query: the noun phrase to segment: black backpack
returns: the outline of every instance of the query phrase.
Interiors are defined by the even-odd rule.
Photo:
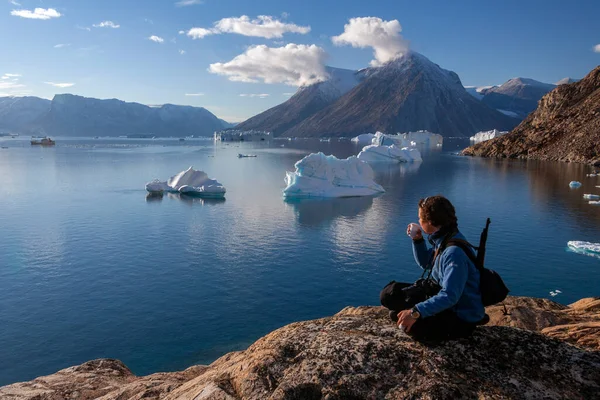
[[[498,273],[490,269],[484,267],[485,250],[489,226],[491,222],[488,217],[485,227],[481,233],[479,247],[475,247],[466,240],[450,238],[446,243],[446,247],[451,246],[456,246],[461,248],[478,269],[480,273],[480,289],[482,298],[482,302],[485,307],[493,305],[502,302],[507,297],[509,290]],[[478,252],[475,256],[474,250]]]

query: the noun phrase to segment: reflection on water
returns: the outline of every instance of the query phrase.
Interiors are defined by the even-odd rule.
[[[373,203],[373,196],[364,196],[360,197],[354,197],[323,199],[284,199],[286,204],[293,207],[299,223],[306,226],[316,226],[339,217],[354,217],[369,209]]]
[[[146,196],[146,202],[161,202],[165,196],[166,198],[180,200],[190,205],[196,204],[205,205],[211,205],[222,204],[225,202],[225,198],[204,198],[193,195],[177,193],[148,193]]]

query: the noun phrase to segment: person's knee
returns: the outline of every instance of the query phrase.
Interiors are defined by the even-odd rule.
[[[393,286],[397,282],[393,281],[389,283],[381,290],[380,295],[380,303],[384,306],[388,308],[390,308],[389,306],[393,291]]]

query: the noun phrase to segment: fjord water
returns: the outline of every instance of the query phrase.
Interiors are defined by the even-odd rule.
[[[424,163],[375,167],[377,181],[387,192],[375,198],[291,201],[282,200],[285,171],[306,154],[318,150],[344,158],[360,150],[350,141],[323,142],[306,140],[223,144],[205,140],[59,139],[53,148],[32,147],[23,139],[2,139],[0,153],[0,358],[0,385],[27,380],[99,357],[119,358],[138,375],[183,369],[191,365],[208,363],[229,351],[242,349],[272,330],[292,322],[332,315],[346,306],[377,305],[379,290],[391,280],[413,281],[419,276],[405,231],[408,223],[417,221],[417,200],[438,193],[446,195],[456,205],[461,231],[475,243],[488,216],[492,221],[488,242],[487,265],[501,273],[514,295],[550,297],[549,292],[558,289],[563,292],[552,299],[565,304],[586,296],[598,296],[600,259],[566,251],[567,240],[600,241],[600,208],[586,204],[582,193],[600,193],[600,178],[585,177],[592,170],[584,165],[466,158],[452,154],[469,143],[462,140],[446,140],[443,149],[423,149]],[[157,177],[163,180],[192,165],[227,186],[226,201],[212,201],[171,195],[148,197],[143,184]],[[583,182],[582,189],[568,189],[571,179]],[[256,153],[256,158],[237,158],[237,153]]]

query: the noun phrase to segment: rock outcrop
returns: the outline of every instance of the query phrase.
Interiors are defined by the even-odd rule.
[[[600,392],[600,352],[569,344],[556,338],[564,339],[585,347],[598,348],[598,326],[595,330],[595,341],[584,340],[599,322],[600,298],[582,300],[567,307],[547,300],[524,298],[509,298],[506,303],[510,315],[503,315],[501,306],[488,309],[493,325],[511,325],[479,327],[472,337],[435,346],[416,343],[390,322],[386,311],[380,307],[348,307],[332,317],[290,324],[275,331],[258,340],[246,350],[227,354],[208,366],[195,366],[181,372],[156,374],[137,378],[118,360],[96,360],[27,382],[0,387],[0,398],[7,399],[180,399],[208,400],[259,399],[444,399],[464,398],[499,399],[528,398],[596,398]]]
[[[537,109],[532,113],[517,127],[507,135],[469,147],[462,151],[464,155],[505,158],[534,159],[588,163],[600,166],[600,66],[589,73],[585,78],[578,82],[560,85],[542,98]]]

